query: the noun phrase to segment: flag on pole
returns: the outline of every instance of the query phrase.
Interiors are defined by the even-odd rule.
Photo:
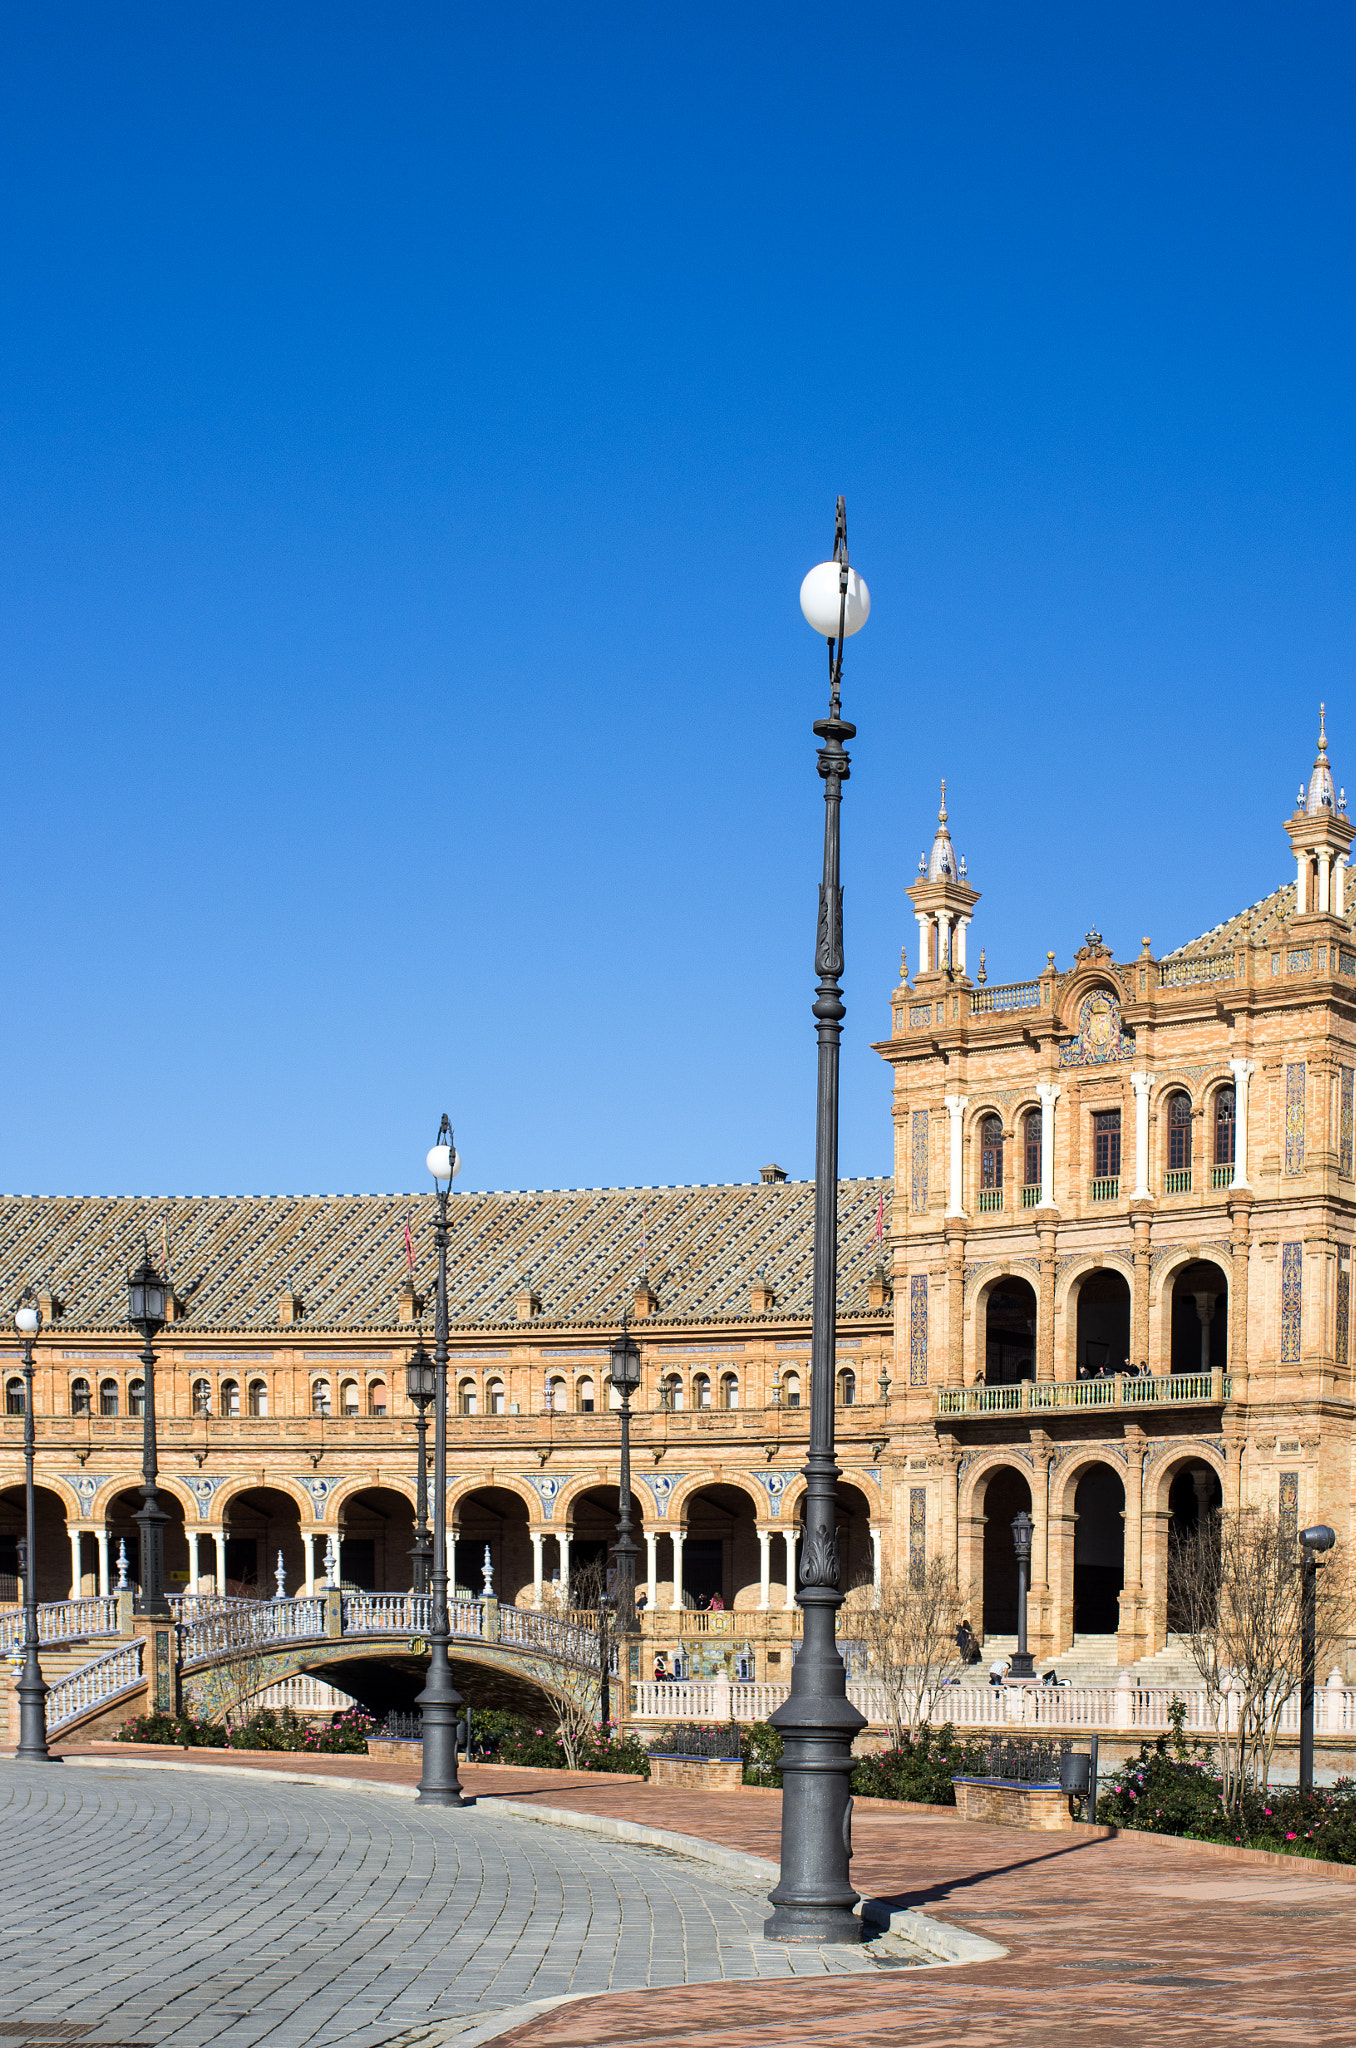
[[[405,1247],[410,1278],[413,1283],[415,1276],[415,1261],[408,1215],[404,1225],[404,1235]]]

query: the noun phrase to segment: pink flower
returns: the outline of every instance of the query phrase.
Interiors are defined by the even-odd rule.
[[[1295,1832],[1287,1832],[1285,1839],[1288,1841],[1292,1841],[1297,1838]]]

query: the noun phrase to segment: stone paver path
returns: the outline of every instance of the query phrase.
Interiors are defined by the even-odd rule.
[[[876,1970],[859,1950],[791,1950],[761,1941],[766,1902],[760,1884],[658,1849],[627,1846],[482,1808],[447,1812],[381,1794],[287,1782],[283,1774],[0,1764],[0,1981],[6,2040],[54,2041],[53,2027],[77,2027],[87,2048],[128,2041],[188,2048],[374,2047],[440,2022],[438,2039],[530,1999],[623,1989]]]

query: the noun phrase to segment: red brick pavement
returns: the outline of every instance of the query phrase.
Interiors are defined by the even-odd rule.
[[[610,1994],[565,2005],[500,2037],[495,2048],[710,2048],[713,2032],[743,2048],[970,2048],[1157,2047],[1161,2044],[1335,2044],[1356,2048],[1356,1887],[1303,1863],[1280,1869],[1227,1859],[1201,1846],[1132,1836],[1044,1835],[893,1811],[861,1802],[854,1823],[854,1881],[872,1897],[924,1910],[1002,1942],[1010,1953],[998,1962],[836,1978],[696,1986],[637,1994]],[[674,1829],[776,1858],[780,1794],[748,1788],[724,1796],[659,1790],[635,1780],[472,1766],[463,1775],[469,1792],[500,1793]],[[369,1759],[251,1756],[247,1762],[261,1770],[306,1770],[383,1782],[412,1782],[412,1769]],[[245,1756],[193,1751],[186,1761],[242,1764]]]

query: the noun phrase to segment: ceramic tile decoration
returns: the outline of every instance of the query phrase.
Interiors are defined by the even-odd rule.
[[[1298,1363],[1302,1354],[1302,1245],[1299,1241],[1281,1245],[1281,1362]]]
[[[1079,1027],[1076,1038],[1060,1047],[1059,1063],[1061,1067],[1081,1066],[1118,1061],[1132,1057],[1134,1052],[1134,1038],[1122,1031],[1120,1002],[1106,990],[1096,990],[1082,1000],[1078,1011]]]
[[[915,1586],[921,1585],[926,1567],[926,1487],[910,1487],[909,1537],[909,1567],[911,1583]]]
[[[1288,1064],[1285,1069],[1286,1082],[1285,1105],[1285,1170],[1287,1174],[1303,1173],[1305,1166],[1305,1113],[1307,1068],[1304,1062]]]
[[[1348,1364],[1349,1336],[1351,1250],[1349,1246],[1339,1246],[1338,1251],[1334,1350],[1335,1362],[1341,1365]]]
[[[1279,1476],[1278,1514],[1283,1534],[1293,1543],[1298,1533],[1298,1510],[1299,1476],[1297,1472],[1282,1472]]]
[[[926,1387],[928,1380],[928,1280],[926,1275],[913,1275],[910,1282],[910,1385]]]
[[[912,1207],[915,1212],[927,1211],[929,1196],[929,1110],[923,1109],[912,1112],[911,1124]]]
[[[1340,1072],[1339,1174],[1346,1178],[1353,1178],[1353,1140],[1356,1105],[1356,1068],[1342,1066]]]

